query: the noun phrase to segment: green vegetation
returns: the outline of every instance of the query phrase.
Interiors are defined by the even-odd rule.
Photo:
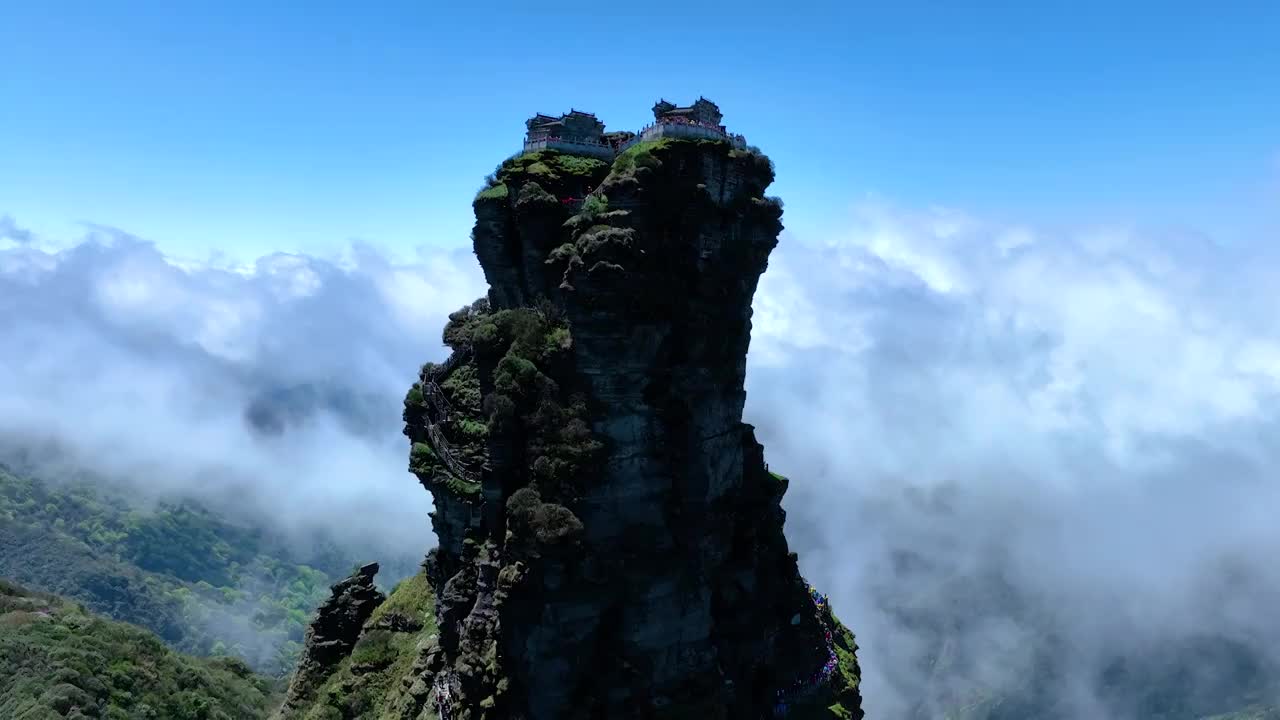
[[[351,667],[364,671],[382,669],[393,663],[398,655],[396,649],[393,645],[393,633],[383,629],[372,629],[365,632],[353,648],[350,658]]]
[[[120,495],[88,483],[53,485],[0,468],[0,575],[33,587],[79,600],[96,612],[150,629],[177,650],[200,655],[235,655],[247,660],[257,670],[279,675],[289,672],[296,659],[310,614],[328,592],[329,573],[288,559],[294,552],[283,540],[271,539],[262,532],[227,522],[194,504],[161,504],[150,510],[138,510]],[[331,570],[343,571],[350,560],[315,557]]]
[[[654,155],[655,151],[667,148],[678,141],[672,138],[660,138],[656,140],[643,141],[633,144],[617,156],[612,165],[612,173],[618,173],[631,172],[638,168],[646,167],[653,168],[660,162]]]
[[[780,229],[781,204],[762,194],[775,177],[771,161],[756,150],[735,148],[724,140],[665,137],[636,143],[617,155],[598,187],[598,193],[590,196],[579,211],[565,221],[571,240],[550,248],[545,261],[551,271],[562,270],[561,287],[572,291],[581,277],[596,277],[596,287],[607,286],[621,299],[643,292],[641,287],[627,288],[628,276],[645,274],[644,270],[656,271],[668,251],[682,252],[708,218],[727,213]],[[706,162],[714,166],[713,176],[733,177],[736,189],[732,198],[713,198],[702,181],[703,172],[691,172],[689,168],[702,168]]]
[[[415,442],[411,445],[409,470],[421,478],[427,478],[432,482],[445,484],[454,494],[464,497],[479,497],[481,490],[480,484],[459,478],[449,471],[427,442]]]
[[[480,468],[486,461],[488,428],[482,417],[478,375],[473,364],[465,364],[456,368],[441,382],[440,387],[455,410],[440,428],[455,458],[469,468]],[[409,470],[426,483],[442,483],[455,494],[463,497],[478,498],[481,491],[480,484],[456,476],[424,438],[415,440],[411,443]],[[404,418],[409,428],[416,428],[425,422],[427,402],[421,389],[421,383],[415,383],[406,396]]]
[[[757,148],[734,148],[726,141],[709,138],[686,138],[664,137],[658,139],[639,142],[627,148],[615,158],[611,169],[614,174],[632,173],[640,168],[656,168],[661,164],[663,156],[670,152],[684,148],[699,152],[709,151],[726,154],[731,160],[747,160],[769,170],[770,179],[774,170],[771,161]]]
[[[834,629],[833,633],[834,647],[838,661],[837,668],[830,682],[830,686],[834,691],[833,703],[827,707],[831,716],[837,718],[849,718],[854,716],[849,707],[858,707],[851,702],[850,695],[860,689],[860,670],[856,656],[857,647],[853,633],[833,616]]]
[[[130,625],[98,618],[78,606],[53,595],[29,591],[0,580],[0,717],[22,720],[52,720],[56,718],[101,718],[105,720],[242,720],[264,716],[273,703],[271,680],[256,676],[242,661],[230,658],[200,659],[185,657],[169,649],[154,635]]]
[[[608,163],[594,157],[557,153],[551,163],[562,172],[566,174],[578,176],[588,176],[598,174],[608,167]]]
[[[789,487],[790,481],[787,477],[772,471],[768,471],[769,478],[774,482],[773,494],[779,497],[784,496]]]
[[[350,656],[344,659],[319,689],[310,704],[289,717],[304,720],[338,720],[344,718],[360,718],[364,720],[398,720],[405,717],[417,717],[426,693],[411,693],[413,686],[412,669],[424,650],[431,647],[431,638],[436,631],[434,619],[434,597],[424,575],[420,573],[399,583],[368,620]]]
[[[759,197],[775,178],[775,170],[771,160],[755,148],[734,148],[725,141],[713,139],[697,139],[664,137],[656,140],[644,141],[631,146],[617,156],[610,169],[609,177],[603,183],[607,185],[625,184],[629,178],[638,177],[646,173],[651,174],[663,171],[667,159],[674,155],[685,154],[726,160],[745,170],[743,176],[755,187],[748,187],[744,197],[751,198]],[[680,192],[678,183],[668,183],[673,191]]]
[[[505,201],[508,196],[508,189],[505,183],[498,183],[483,189],[477,194],[476,201]]]
[[[445,391],[453,405],[466,414],[478,416],[481,412],[481,394],[477,371],[474,364],[467,364],[459,367],[441,382],[441,388]]]
[[[506,202],[514,191],[519,198],[526,185],[535,184],[552,198],[569,197],[581,197],[598,184],[609,172],[609,163],[598,158],[569,154],[554,150],[540,150],[515,156],[503,162],[494,173],[486,178],[485,185],[476,196],[476,203]]]
[[[532,429],[523,439],[540,495],[563,502],[576,496],[575,479],[600,448],[586,423],[587,411],[585,398],[565,394],[555,380],[568,362],[573,339],[567,325],[552,305],[490,312],[485,303],[477,303],[451,314],[443,339],[457,351],[472,350],[492,363],[494,392],[482,408],[477,359],[454,370],[440,384],[455,411],[441,428],[455,455],[472,467],[486,462],[488,437],[495,432],[506,432],[518,426]],[[414,440],[410,453],[410,469],[428,482],[445,482],[456,494],[475,495],[481,488],[451,475],[417,428],[426,416],[426,400],[419,384],[414,386],[405,397],[406,432]],[[512,422],[523,417],[524,423]]]
[[[558,178],[558,173],[554,170],[546,163],[539,160],[526,165],[524,171],[536,179],[554,180]]]
[[[436,427],[447,443],[449,454],[469,471],[476,473],[487,464],[489,427],[483,410],[478,371],[473,360],[455,367],[446,377],[438,380],[439,388],[452,408],[447,419]],[[455,495],[477,499],[481,490],[480,484],[456,476],[433,448],[425,428],[429,417],[429,405],[423,385],[427,377],[439,370],[434,364],[423,366],[423,382],[415,383],[406,394],[404,405],[405,434],[410,438],[411,444],[409,469],[426,485],[442,484]],[[482,300],[452,314],[444,333],[445,342],[454,347],[456,352],[467,352],[470,345],[469,330],[459,335],[462,324],[469,327],[487,314],[487,302]]]
[[[535,179],[556,182],[568,177],[587,177],[604,174],[609,164],[605,161],[592,157],[568,154],[555,150],[542,150],[521,155],[505,162],[494,175],[499,180],[517,174],[527,174]]]
[[[572,344],[571,330],[549,305],[544,307],[504,310],[472,322],[469,335],[477,351],[498,358],[493,376],[494,392],[490,402],[489,428],[491,432],[502,432],[521,427],[536,489],[544,500],[569,505],[577,498],[577,482],[602,447],[591,433],[588,423],[588,408],[584,397],[567,392],[554,378],[563,377]]]
[[[428,443],[422,442],[414,442],[411,447],[410,452],[410,471],[417,473],[424,473],[428,472],[435,467],[439,460],[434,451]]]
[[[487,464],[489,428],[483,411],[478,370],[473,362],[459,367],[441,382],[441,387],[455,411],[443,426],[443,431],[458,459],[468,467],[479,468]]]
[[[824,687],[810,698],[793,704],[787,717],[793,720],[848,720],[859,716],[854,712],[862,705],[859,694],[860,682],[860,670],[856,656],[857,647],[853,633],[828,611],[823,612],[823,620],[832,630],[833,645],[837,658],[837,668]]]
[[[480,483],[466,480],[458,477],[446,471],[436,480],[444,483],[447,488],[456,495],[463,497],[468,497],[477,499],[481,496],[482,487]]]
[[[420,572],[398,583],[384,602],[375,609],[368,622],[369,626],[377,627],[383,625],[420,628],[431,624],[433,620],[434,595],[425,575]]]
[[[592,195],[585,200],[582,207],[581,212],[592,216],[599,216],[609,211],[608,198],[601,195]]]

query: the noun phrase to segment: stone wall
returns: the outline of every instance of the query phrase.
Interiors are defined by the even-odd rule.
[[[739,136],[730,135],[712,128],[699,125],[668,123],[658,123],[646,128],[640,136],[645,140],[655,140],[665,137],[725,140],[737,148],[745,147],[745,141]]]
[[[533,152],[550,149],[575,154],[579,154],[611,159],[615,154],[614,149],[609,145],[602,142],[586,142],[561,139],[557,140],[545,139],[525,141],[523,152]]]

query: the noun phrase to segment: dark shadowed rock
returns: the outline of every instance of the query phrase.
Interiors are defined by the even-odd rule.
[[[487,297],[453,314],[443,336],[455,353],[445,365],[428,365],[406,399],[406,432],[412,443],[411,468],[435,498],[433,525],[441,541],[428,560],[428,576],[436,589],[441,663],[435,691],[449,717],[554,720],[573,718],[756,718],[772,716],[781,699],[792,717],[861,717],[854,639],[806,586],[782,531],[784,479],[769,472],[751,426],[741,423],[752,296],[780,230],[781,204],[762,193],[774,178],[768,158],[725,142],[669,139],[636,145],[610,163],[543,150],[506,161],[475,203],[474,247],[491,287]]]

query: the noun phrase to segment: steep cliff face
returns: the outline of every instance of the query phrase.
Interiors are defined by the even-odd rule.
[[[370,720],[411,720],[437,717],[431,706],[433,673],[428,668],[440,665],[436,657],[440,653],[434,620],[434,593],[422,572],[398,583],[385,600],[372,609],[353,635],[344,633],[344,637],[354,637],[344,656],[308,666],[305,660],[290,686],[290,700],[278,713],[277,720],[339,720],[359,718]],[[321,613],[312,627],[325,625],[327,614]],[[361,616],[370,607],[362,605]],[[335,599],[346,593],[335,592]],[[306,667],[315,671],[303,674]]]
[[[361,635],[365,623],[386,597],[374,587],[374,580],[379,568],[378,564],[372,563],[361,567],[349,577],[333,585],[330,598],[318,610],[305,638],[303,652],[288,688],[285,702],[276,715],[279,719],[292,716],[314,698],[316,691],[351,653]]]
[[[855,644],[818,593],[805,585],[783,534],[785,479],[768,471],[751,426],[741,423],[752,295],[781,229],[781,205],[763,194],[774,176],[767,157],[720,142],[667,139],[633,146],[611,163],[545,151],[506,161],[475,203],[474,247],[491,287],[487,297],[453,315],[444,335],[455,354],[442,366],[428,365],[406,399],[406,433],[412,442],[411,467],[434,497],[433,525],[440,539],[425,567],[435,592],[439,650],[429,663],[434,713],[447,718],[680,718],[861,717]]]

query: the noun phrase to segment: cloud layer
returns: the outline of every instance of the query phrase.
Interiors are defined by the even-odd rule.
[[[1257,249],[1225,250],[1198,236],[1115,227],[1064,233],[993,224],[957,212],[867,206],[844,236],[819,244],[784,237],[759,288],[748,377],[747,421],[755,423],[772,467],[792,477],[787,531],[809,578],[830,592],[837,610],[859,635],[870,718],[938,717],[937,706],[970,698],[971,691],[1048,698],[1062,717],[1144,717],[1140,699],[1106,690],[1117,656],[1147,657],[1206,642],[1280,641],[1271,609],[1280,605],[1280,577],[1268,557],[1279,544],[1275,396],[1280,385],[1280,318],[1272,292],[1280,265]],[[147,243],[110,228],[91,228],[83,242],[59,250],[7,219],[0,230],[0,435],[54,437],[87,463],[169,488],[223,493],[227,487],[288,526],[324,525],[377,547],[426,548],[428,497],[406,473],[399,400],[419,365],[442,355],[439,336],[446,314],[484,291],[479,269],[466,249],[393,260],[369,247],[356,247],[342,260],[271,254],[244,268],[173,261]],[[1052,691],[1027,690],[1048,651],[1054,656]]]
[[[1108,673],[1120,664],[1158,663],[1208,642],[1243,642],[1242,655],[1266,657],[1280,636],[1280,624],[1266,608],[1280,606],[1280,573],[1271,559],[1280,542],[1280,485],[1275,480],[1280,348],[1273,275],[1280,265],[1253,247],[1227,251],[1200,237],[1119,227],[1052,236],[1031,228],[1001,227],[948,211],[905,212],[866,206],[849,234],[821,246],[784,245],[776,254],[757,297],[747,413],[760,427],[771,465],[797,479],[787,503],[789,531],[813,580],[830,588],[863,643],[868,713],[873,717],[940,717],[939,702],[956,708],[959,687],[1051,699],[1057,710],[1040,707],[1036,717],[1157,717],[1136,691],[1156,678],[1108,691]],[[1052,690],[1026,688],[1045,650],[1054,651]],[[1208,677],[1181,681],[1200,695],[1231,695]],[[1210,710],[1220,698],[1192,697],[1187,707]],[[1193,670],[1212,675],[1217,668],[1204,652]]]
[[[270,513],[276,525],[303,530],[323,529],[419,555],[429,544],[429,497],[408,473],[399,417],[402,396],[423,362],[443,357],[440,332],[449,312],[483,293],[482,276],[466,251],[427,254],[394,263],[368,247],[356,246],[340,260],[276,254],[242,268],[208,263],[175,263],[151,244],[109,228],[91,228],[82,242],[63,249],[39,247],[39,239],[10,221],[1,226],[0,277],[0,438],[54,441],[78,462],[160,492],[183,490]]]

